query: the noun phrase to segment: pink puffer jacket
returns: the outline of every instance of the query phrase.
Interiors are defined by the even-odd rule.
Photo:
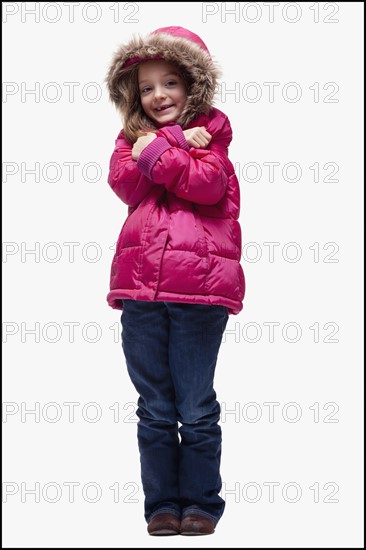
[[[110,162],[108,182],[115,193],[128,207],[128,215],[119,234],[110,274],[110,291],[107,296],[108,305],[116,309],[123,309],[123,299],[155,301],[166,301],[227,306],[229,314],[237,314],[242,310],[245,291],[245,280],[241,263],[241,231],[238,219],[240,210],[240,194],[239,185],[233,166],[228,157],[228,147],[232,139],[232,131],[227,115],[211,105],[207,113],[193,116],[187,124],[171,123],[158,129],[157,136],[142,152],[137,162],[131,158],[132,146],[125,139],[123,129],[118,135]],[[189,148],[182,130],[203,125],[213,138],[205,149]]]

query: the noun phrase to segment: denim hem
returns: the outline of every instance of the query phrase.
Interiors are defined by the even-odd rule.
[[[205,517],[210,519],[214,522],[215,526],[216,526],[220,518],[218,518],[202,510],[195,508],[187,508],[183,511],[182,515],[182,519],[189,515],[196,515]]]
[[[167,507],[163,507],[153,512],[148,519],[145,520],[149,523],[155,516],[156,516],[160,514],[167,513],[175,515],[179,519],[181,519],[181,514],[176,509]]]

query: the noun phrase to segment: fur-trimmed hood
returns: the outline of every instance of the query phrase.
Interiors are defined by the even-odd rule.
[[[206,46],[200,37],[194,33],[182,27],[173,26],[160,28],[154,31],[145,37],[135,36],[126,44],[120,46],[114,55],[105,80],[109,92],[110,98],[122,116],[126,116],[126,96],[120,84],[124,79],[129,78],[131,65],[147,59],[161,59],[177,65],[188,74],[192,83],[189,90],[185,107],[176,123],[180,124],[184,128],[200,114],[208,114],[213,104],[218,79],[221,75],[221,69],[213,60]]]

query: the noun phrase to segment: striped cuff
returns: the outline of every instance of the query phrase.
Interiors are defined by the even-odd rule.
[[[178,142],[181,148],[185,149],[187,151],[191,150],[190,149],[188,144],[183,133],[183,131],[180,125],[176,124],[177,125],[170,126],[166,128],[175,138]]]
[[[157,137],[150,143],[144,148],[137,161],[137,166],[142,174],[151,179],[150,175],[153,168],[158,159],[164,152],[172,147],[165,138]]]

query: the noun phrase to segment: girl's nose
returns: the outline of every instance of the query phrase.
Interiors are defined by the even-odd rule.
[[[164,89],[165,88],[156,87],[155,94],[155,96],[157,99],[161,99],[166,97],[166,93]]]

